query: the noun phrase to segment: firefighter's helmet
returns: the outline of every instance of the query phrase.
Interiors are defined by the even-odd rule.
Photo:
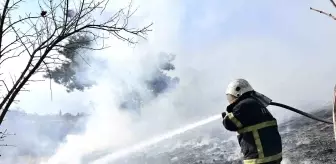
[[[240,97],[242,95],[247,92],[252,91],[254,90],[247,80],[243,79],[235,79],[237,80],[233,80],[228,86],[226,92],[227,95],[231,95],[235,97],[236,98]]]

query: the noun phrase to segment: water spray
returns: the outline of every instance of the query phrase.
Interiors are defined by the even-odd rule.
[[[223,117],[220,113],[219,115],[212,116],[202,120],[185,126],[156,137],[150,139],[142,142],[131,147],[114,152],[111,154],[99,159],[94,162],[94,164],[107,163],[108,163],[136,152],[141,151],[145,148],[156,144],[164,140],[169,139],[177,135],[181,134],[198,127],[217,120]],[[332,123],[334,122],[320,118],[319,118],[313,115],[302,111],[287,105],[275,102],[274,102],[270,99],[262,94],[257,92],[252,92],[251,95],[254,98],[265,107],[269,106],[270,105],[276,106],[287,109],[307,117],[318,121],[330,124],[334,124]],[[336,89],[335,91],[335,101],[336,99]]]
[[[147,147],[154,145],[164,140],[166,140],[183,133],[214,121],[219,119],[222,117],[221,114],[219,114],[207,118],[197,122],[189,124],[181,128],[171,131],[159,136],[150,139],[142,142],[131,147],[114,152],[113,153],[93,162],[93,164],[97,164],[106,163],[113,161],[126,156],[132,153],[134,153],[142,150]]]

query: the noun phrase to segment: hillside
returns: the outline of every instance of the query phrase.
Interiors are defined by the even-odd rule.
[[[21,111],[14,110],[9,112],[1,128],[1,131],[5,131],[7,129],[8,136],[3,139],[2,144],[14,145],[13,146],[1,147],[0,152],[2,156],[0,159],[0,163],[5,162],[6,163],[13,160],[13,157],[22,156],[38,157],[41,156],[48,156],[53,154],[59,143],[61,143],[65,138],[67,134],[74,133],[79,133],[83,131],[85,123],[86,115],[82,113],[78,113],[77,115],[73,115],[69,113],[62,114],[61,111],[59,114],[51,115],[46,115],[28,114]]]
[[[239,149],[235,136],[229,138],[223,134],[224,129],[220,130],[218,127],[212,130],[217,132],[210,135],[199,133],[193,137],[184,138],[184,136],[180,136],[177,140],[165,142],[150,148],[145,152],[134,154],[133,155],[115,162],[119,164],[123,163],[128,164],[137,164],[141,163],[154,164],[160,163],[161,164],[219,164],[240,164],[239,160],[240,156]],[[336,163],[335,158],[336,155],[335,142],[333,135],[333,129],[332,125],[321,123],[301,116],[297,116],[279,126],[283,140],[284,158],[285,158],[283,163],[290,164],[302,164],[307,162],[310,164],[331,164]],[[323,109],[313,114],[315,114],[320,117],[332,120],[331,109]]]
[[[239,164],[240,153],[236,138],[234,134],[226,133],[218,122],[214,122],[181,135],[148,148],[142,152],[138,152],[114,162],[120,164],[140,164],[144,163],[151,164],[210,164]],[[79,115],[75,116],[70,116],[69,114],[61,115],[37,116],[39,115],[28,115],[21,112],[14,112],[9,115],[8,123],[11,123],[13,129],[20,127],[25,126],[29,135],[20,133],[6,138],[6,142],[16,143],[17,147],[10,147],[6,148],[6,153],[0,158],[0,163],[18,163],[27,162],[32,159],[45,158],[53,153],[58,144],[62,142],[67,133],[81,133],[83,127],[78,126],[80,121],[83,121],[84,117]],[[321,123],[298,115],[279,126],[280,131],[283,138],[284,158],[284,164],[305,164],[308,162],[310,164],[331,164],[336,163],[335,159],[336,151],[332,125]],[[332,120],[331,109],[322,109],[314,114],[320,117]],[[11,122],[11,119],[21,117],[19,122]],[[32,124],[37,124],[41,125],[39,129],[36,129],[37,126]],[[21,158],[16,158],[17,154]]]

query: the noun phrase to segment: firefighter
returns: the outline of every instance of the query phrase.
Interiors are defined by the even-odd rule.
[[[238,140],[244,160],[243,161],[244,164],[280,164],[282,160],[282,141],[278,130],[277,121],[263,104],[252,96],[255,92],[249,82],[243,79],[236,79],[229,84],[226,93],[229,104],[227,107],[227,111],[222,113],[224,127],[230,131],[238,132]]]

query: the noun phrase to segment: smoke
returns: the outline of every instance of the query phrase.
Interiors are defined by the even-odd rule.
[[[255,89],[276,101],[297,107],[305,111],[309,111],[317,107],[330,102],[333,88],[336,78],[332,76],[336,69],[333,43],[336,41],[335,22],[322,15],[309,10],[310,6],[333,10],[327,2],[314,0],[304,1],[288,1],[253,2],[241,0],[233,2],[216,0],[212,1],[141,0],[133,2],[140,7],[132,19],[135,25],[143,25],[150,21],[154,22],[153,30],[149,35],[147,41],[141,40],[139,45],[130,48],[126,43],[111,39],[107,41],[112,47],[92,54],[106,60],[108,68],[101,69],[99,62],[92,64],[91,68],[100,71],[99,76],[91,74],[84,75],[97,81],[96,86],[84,92],[67,93],[61,86],[53,84],[53,101],[50,101],[50,95],[48,83],[32,84],[30,93],[21,93],[19,106],[27,112],[48,113],[55,113],[61,110],[71,112],[85,111],[91,114],[86,123],[84,133],[68,135],[63,143],[56,149],[54,154],[46,163],[67,163],[78,164],[93,160],[109,153],[181,126],[224,111],[227,104],[224,92],[227,85],[232,79],[243,78],[248,79]],[[121,97],[135,88],[145,97],[154,97],[144,90],[144,81],[155,68],[157,56],[160,51],[177,54],[174,64],[176,68],[172,74],[180,78],[180,82],[176,88],[159,96],[142,107],[140,116],[131,112],[120,110]],[[293,114],[281,109],[271,108],[272,113],[281,121]],[[111,12],[128,3],[120,0],[111,2],[106,10]]]

